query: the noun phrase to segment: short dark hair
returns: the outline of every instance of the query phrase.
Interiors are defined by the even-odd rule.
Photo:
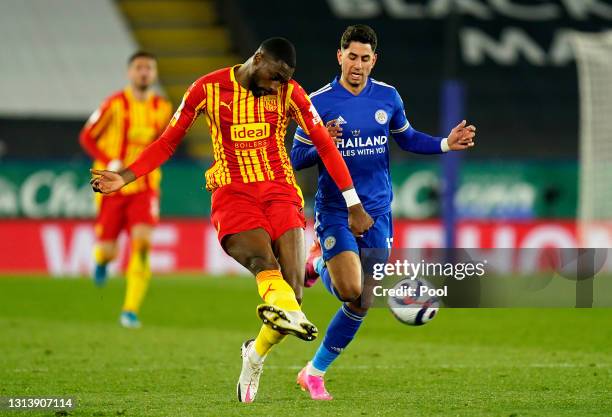
[[[280,37],[275,37],[264,40],[260,45],[259,49],[273,57],[275,59],[284,61],[290,68],[296,68],[296,51],[294,45],[287,39]]]
[[[357,25],[352,25],[346,28],[341,38],[340,45],[341,49],[345,49],[348,48],[351,42],[358,42],[371,45],[372,51],[376,52],[377,42],[377,36],[374,30],[370,26],[362,24],[355,24]]]
[[[149,52],[143,50],[139,50],[132,54],[128,59],[128,67],[135,59],[140,58],[148,58],[157,61],[157,57],[153,54]]]

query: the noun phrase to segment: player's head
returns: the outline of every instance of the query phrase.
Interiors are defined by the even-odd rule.
[[[286,83],[292,78],[296,65],[296,53],[294,45],[285,38],[276,37],[265,40],[258,48],[252,59],[252,68],[251,77],[249,83],[249,90],[257,97],[272,94],[276,94],[281,84]]]
[[[361,24],[348,26],[341,37],[340,48],[337,52],[337,56],[338,62],[341,67],[342,77],[348,84],[354,87],[364,86],[376,62],[377,57],[376,53],[377,41],[377,36],[375,32],[371,27]]]
[[[157,61],[155,56],[149,52],[141,51],[137,51],[128,58],[128,78],[133,88],[140,90],[145,90],[151,87],[155,82],[157,78]]]

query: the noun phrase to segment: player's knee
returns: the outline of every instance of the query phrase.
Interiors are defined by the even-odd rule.
[[[106,263],[106,262],[110,262],[114,260],[118,255],[118,249],[116,245],[108,244],[100,244],[96,249],[96,259],[101,260]]]
[[[349,283],[335,286],[336,292],[341,300],[345,302],[350,302],[358,300],[361,295],[362,289],[360,283]]]
[[[259,255],[253,254],[251,255],[247,255],[245,263],[245,266],[255,275],[262,271],[271,270],[277,270],[281,268],[275,258]]]
[[[149,251],[151,246],[151,242],[149,238],[136,238],[132,240],[132,247],[134,251],[141,252],[147,252]]]

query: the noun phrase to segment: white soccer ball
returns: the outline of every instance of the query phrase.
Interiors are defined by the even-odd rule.
[[[428,295],[428,290],[436,288],[432,284],[423,279],[403,279],[397,283],[393,288],[389,290],[387,301],[392,314],[401,322],[408,325],[418,326],[423,325],[432,320],[438,313],[440,302],[437,296]]]

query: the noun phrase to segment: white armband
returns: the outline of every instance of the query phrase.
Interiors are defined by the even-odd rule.
[[[443,138],[441,142],[441,151],[445,153],[450,151],[450,148],[448,144],[448,138]]]
[[[351,187],[351,189],[341,192],[345,200],[347,207],[350,207],[354,205],[360,204],[361,202],[359,198],[355,189]]]

